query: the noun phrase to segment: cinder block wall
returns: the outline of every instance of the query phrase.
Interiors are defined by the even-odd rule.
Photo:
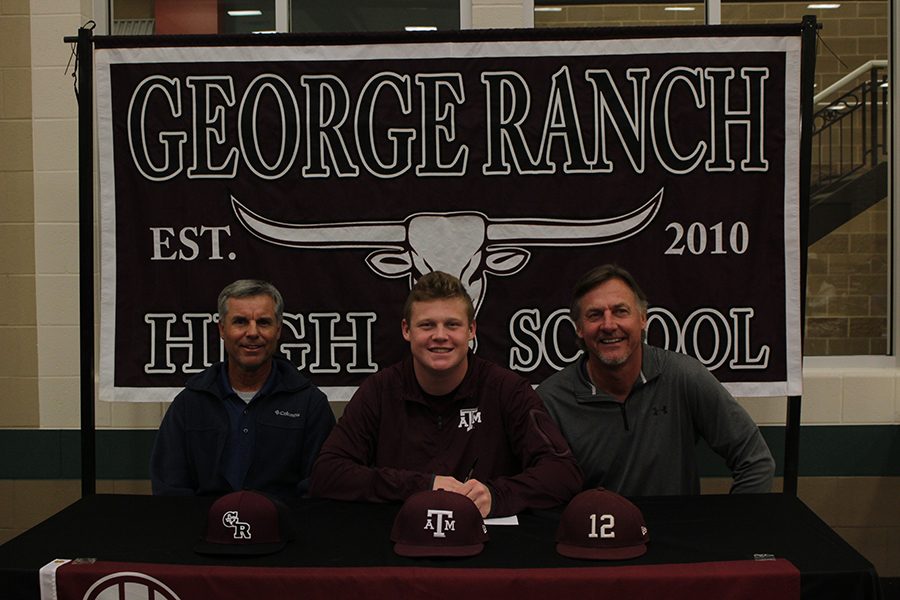
[[[36,277],[34,235],[32,113],[32,66],[30,19],[28,12],[3,3],[0,7],[0,262],[0,335],[16,342],[3,344],[0,350],[0,386],[6,390],[2,413],[5,426],[38,426],[38,406],[37,402],[38,376],[36,313]]]
[[[888,321],[888,218],[888,203],[886,198],[809,247],[808,257],[807,296],[807,324],[804,351],[808,356],[863,355],[885,355],[887,351]]]

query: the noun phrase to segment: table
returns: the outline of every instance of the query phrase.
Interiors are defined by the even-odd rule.
[[[645,556],[627,561],[580,561],[557,555],[554,542],[560,511],[536,511],[519,516],[519,526],[490,526],[490,541],[479,556],[453,559],[412,559],[395,556],[388,536],[399,505],[339,502],[317,499],[299,500],[291,503],[301,534],[279,554],[260,557],[214,557],[195,554],[192,549],[201,534],[212,498],[105,495],[86,497],[0,547],[0,589],[5,600],[39,600],[38,571],[54,558],[92,558],[101,562],[76,567],[98,579],[105,573],[140,568],[182,576],[233,590],[242,585],[256,586],[283,577],[281,592],[304,590],[304,599],[314,589],[334,599],[350,592],[349,583],[367,587],[367,597],[376,596],[371,585],[384,585],[383,592],[394,597],[413,597],[418,592],[440,597],[436,589],[458,598],[457,586],[473,597],[484,597],[474,591],[491,589],[519,599],[544,597],[551,588],[559,598],[580,590],[594,597],[601,591],[619,592],[606,597],[624,598],[623,589],[634,597],[672,597],[676,589],[702,599],[702,584],[744,582],[727,593],[728,597],[777,599],[773,584],[796,566],[803,600],[878,600],[881,596],[876,570],[797,498],[779,494],[633,498],[643,513],[652,538]],[[256,593],[252,599],[286,597]],[[754,560],[756,554],[779,560]],[[157,600],[175,600],[160,592]]]

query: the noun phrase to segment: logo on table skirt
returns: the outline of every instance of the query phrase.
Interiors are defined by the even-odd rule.
[[[457,428],[464,428],[468,431],[471,431],[474,427],[475,423],[481,423],[481,412],[476,408],[469,409],[460,409],[460,420]]]
[[[177,594],[163,583],[145,574],[134,572],[120,572],[108,575],[94,583],[83,596],[83,600],[180,600]]]
[[[250,523],[240,521],[238,511],[228,511],[224,513],[222,521],[225,526],[234,529],[234,539],[251,539],[250,527]]]

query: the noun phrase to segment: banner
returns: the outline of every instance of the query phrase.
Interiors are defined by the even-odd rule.
[[[602,590],[602,595],[619,599],[660,597],[669,600],[692,600],[698,598],[766,598],[770,600],[800,600],[801,576],[797,568],[784,558],[763,561],[743,560],[698,563],[622,566],[522,569],[458,568],[415,565],[407,567],[284,567],[189,565],[55,560],[41,570],[41,600],[243,600],[250,598],[293,600],[328,600],[352,597],[380,598],[427,597],[438,600],[470,596],[503,600],[542,600],[548,597],[592,597]]]
[[[437,269],[459,276],[476,302],[477,353],[539,382],[578,357],[568,306],[573,283],[591,267],[613,261],[632,272],[650,299],[648,342],[696,356],[735,395],[755,397],[801,393],[799,196],[800,110],[800,28],[774,27],[473,32],[440,38],[428,36],[320,38],[277,36],[185,39],[97,38],[96,63],[101,199],[101,400],[163,401],[172,399],[188,377],[224,357],[217,330],[216,297],[225,285],[239,278],[265,278],[279,287],[287,302],[280,350],[334,400],[346,400],[365,377],[402,358],[406,349],[400,333],[401,307],[415,278]]]

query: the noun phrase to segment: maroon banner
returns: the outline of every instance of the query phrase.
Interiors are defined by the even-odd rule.
[[[742,36],[719,29],[627,30],[623,35],[554,39],[518,32],[515,38],[431,42],[366,39],[321,43],[300,37],[212,47],[206,38],[171,47],[101,48],[96,51],[101,178],[102,266],[100,399],[169,401],[188,377],[222,358],[214,299],[223,286],[238,278],[264,278],[276,284],[287,299],[281,351],[335,400],[347,399],[363,378],[403,356],[399,311],[414,279],[438,269],[460,276],[475,301],[478,325],[477,352],[538,382],[578,357],[567,309],[574,280],[593,266],[613,261],[632,271],[650,298],[649,342],[696,356],[737,396],[798,394],[800,390],[799,107],[800,27],[794,36],[759,27]]]
[[[607,597],[619,600],[657,598],[669,600],[695,600],[699,598],[727,598],[731,600],[800,600],[800,573],[789,561],[773,560],[630,566],[606,566],[576,568],[520,569],[475,569],[418,567],[362,568],[279,568],[148,564],[107,562],[66,564],[54,570],[45,569],[42,600],[242,600],[249,598],[264,600],[330,600],[353,597],[378,598],[427,598],[455,600],[468,597],[519,600],[544,600],[548,598]]]

